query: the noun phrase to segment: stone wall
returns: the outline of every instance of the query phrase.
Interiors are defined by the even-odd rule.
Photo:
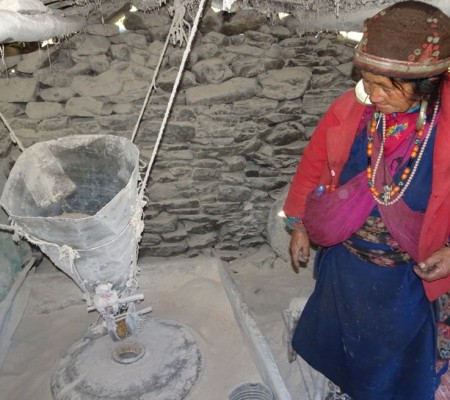
[[[297,35],[298,23],[290,19],[271,21],[264,16],[248,10],[230,14],[216,14],[210,9],[204,16],[187,64],[151,175],[148,187],[148,204],[145,210],[145,229],[140,248],[140,255],[164,256],[185,255],[191,257],[213,248],[225,259],[232,259],[240,250],[265,245],[267,217],[275,200],[290,181],[301,153],[320,117],[334,98],[355,85],[352,79],[352,45],[346,43],[335,34],[327,33]],[[3,68],[0,78],[0,109],[11,127],[26,147],[36,142],[74,134],[113,134],[131,138],[170,26],[170,19],[164,8],[153,13],[127,13],[126,32],[119,33],[118,26],[93,20],[84,32],[51,48],[4,59],[9,73]],[[148,162],[160,128],[184,49],[170,44],[153,94],[145,110],[135,142],[140,149],[142,159]],[[10,167],[20,151],[11,144],[6,126],[0,123],[0,152],[5,166]]]

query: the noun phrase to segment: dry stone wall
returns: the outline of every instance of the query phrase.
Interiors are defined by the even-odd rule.
[[[242,10],[234,14],[216,14],[210,9],[204,16],[184,72],[151,175],[148,187],[148,203],[145,209],[145,227],[139,254],[165,257],[179,255],[194,256],[214,248],[222,258],[229,260],[245,249],[267,244],[266,225],[270,210],[276,199],[290,181],[301,153],[320,117],[334,98],[352,87],[352,45],[346,43],[335,34],[326,33],[298,35],[285,21],[274,21],[252,11]],[[6,59],[0,79],[0,109],[16,134],[26,147],[36,142],[74,134],[110,134],[131,137],[161,53],[171,20],[163,8],[152,13],[129,13],[125,21],[127,32],[120,32],[116,25],[92,21],[84,32],[49,49]],[[135,140],[144,161],[149,161],[185,49],[170,45],[164,59],[155,89],[146,108]],[[11,167],[19,150],[12,146],[5,126],[0,124],[0,152],[4,165]]]

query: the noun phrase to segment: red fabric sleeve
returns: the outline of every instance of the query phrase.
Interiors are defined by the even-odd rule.
[[[321,120],[315,130],[307,146],[304,151],[293,178],[283,208],[284,213],[289,216],[299,217],[303,218],[307,195],[318,185],[324,172],[324,169],[328,169],[327,164],[327,131],[330,126],[336,125],[338,121],[333,112],[333,107],[330,108]]]
[[[421,233],[419,244],[419,259],[422,260],[429,256],[443,245],[449,239],[450,231],[450,180],[449,176],[450,172],[450,132],[449,128],[450,124],[450,74],[448,74],[442,88],[441,97],[441,113],[438,121],[436,139],[434,148],[433,165],[433,176],[432,191],[427,208]],[[436,299],[442,294],[450,291],[450,276],[433,282],[423,282],[428,299],[432,301]]]

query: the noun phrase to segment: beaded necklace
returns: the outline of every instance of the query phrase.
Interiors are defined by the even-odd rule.
[[[425,121],[417,132],[413,147],[408,161],[403,169],[400,180],[396,185],[393,181],[390,185],[383,185],[383,192],[379,192],[375,186],[376,176],[382,159],[384,154],[384,145],[386,138],[386,119],[384,113],[374,113],[374,116],[369,125],[368,133],[367,154],[367,163],[366,174],[369,187],[374,199],[378,204],[388,206],[393,204],[400,200],[409,186],[417,170],[434,126],[439,107],[439,102],[436,102],[434,109],[432,118],[427,132],[424,136],[425,126]],[[374,137],[380,118],[382,122],[382,140],[380,150],[374,167],[372,169],[372,158],[374,141]]]

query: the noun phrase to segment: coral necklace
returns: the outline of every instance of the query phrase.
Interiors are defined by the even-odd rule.
[[[434,126],[439,107],[439,102],[436,102],[432,118],[427,132],[424,136],[425,127],[425,123],[422,124],[421,128],[417,131],[410,157],[403,170],[398,184],[384,185],[384,192],[379,192],[375,186],[376,176],[382,159],[384,155],[384,146],[386,138],[386,119],[384,113],[374,113],[374,116],[369,125],[368,133],[367,154],[367,163],[366,174],[369,187],[374,199],[378,204],[388,206],[393,204],[400,200],[409,186],[417,170]],[[372,159],[374,140],[374,135],[377,131],[377,116],[382,119],[382,140],[379,153],[374,167],[372,169]]]

